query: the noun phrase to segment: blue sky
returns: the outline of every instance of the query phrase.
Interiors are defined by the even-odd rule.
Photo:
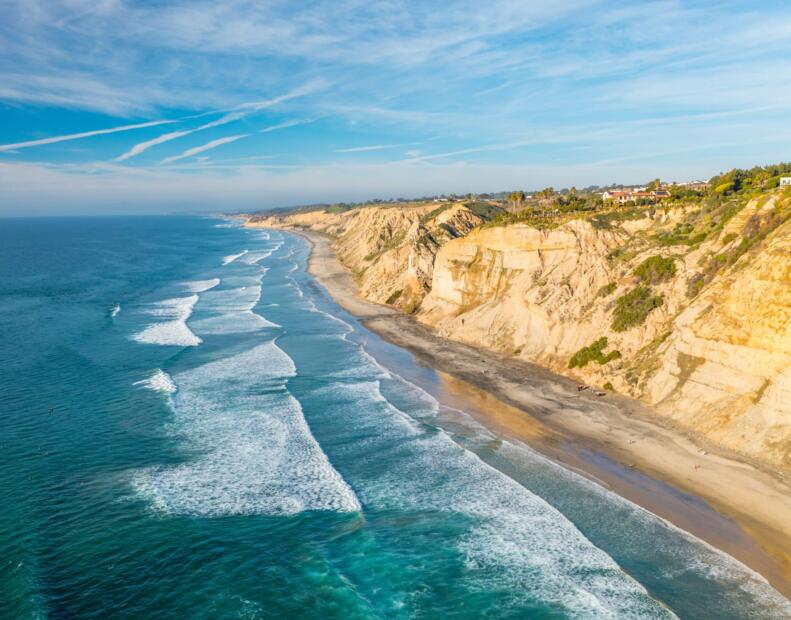
[[[513,0],[424,2],[417,0],[307,2],[251,1],[0,0],[0,214],[112,212],[247,209],[315,202],[455,192],[459,193],[641,181],[658,176],[669,181],[706,177],[726,168],[791,160],[791,5],[786,1],[681,1]]]

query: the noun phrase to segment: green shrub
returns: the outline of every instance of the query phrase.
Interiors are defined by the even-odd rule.
[[[615,389],[611,382],[607,382],[603,385],[603,389],[613,392],[615,391]]]
[[[615,350],[607,354],[602,353],[609,340],[603,336],[590,345],[581,349],[574,354],[571,358],[568,365],[569,368],[581,368],[587,365],[590,361],[595,361],[602,365],[621,357],[621,353]]]
[[[504,213],[503,209],[495,205],[484,202],[473,202],[469,203],[465,203],[468,209],[478,216],[487,221],[492,220]]]
[[[698,233],[691,235],[693,228],[691,224],[686,224],[682,225],[678,225],[671,231],[657,233],[656,238],[660,245],[665,246],[685,245],[690,246],[696,245],[703,242],[707,236],[705,232]]]
[[[652,289],[646,286],[639,286],[618,298],[613,315],[612,329],[616,332],[622,332],[643,323],[652,310],[662,305],[664,300],[662,295],[654,295]]]
[[[349,205],[341,203],[337,203],[339,204],[334,204],[329,206],[324,209],[325,212],[331,214],[343,213],[344,212],[352,209],[353,207]]]
[[[386,301],[386,304],[390,305],[396,302],[401,296],[403,292],[401,289],[400,289],[393,292]]]
[[[688,281],[687,286],[687,298],[693,298],[697,296],[706,284],[706,276],[702,273],[697,273]]]
[[[657,284],[665,281],[673,277],[676,272],[676,267],[675,262],[672,258],[656,255],[646,259],[635,268],[634,275],[638,277],[641,282],[648,284]]]
[[[589,220],[592,226],[597,229],[611,229],[615,226],[625,221],[634,220],[643,218],[645,209],[637,207],[624,208],[617,209],[598,214],[594,216]]]
[[[439,216],[439,215],[450,207],[450,205],[442,205],[437,208],[426,214],[422,215],[419,219],[420,225],[424,225],[433,219]]]
[[[730,242],[737,238],[738,235],[735,233],[729,233],[723,237],[722,243],[725,245],[729,244]]]
[[[407,231],[403,230],[394,235],[388,240],[377,250],[365,256],[363,260],[367,262],[372,262],[374,261],[387,252],[398,247],[404,239]]]
[[[617,287],[617,283],[613,282],[610,282],[599,289],[597,293],[597,297],[606,297],[613,293]]]

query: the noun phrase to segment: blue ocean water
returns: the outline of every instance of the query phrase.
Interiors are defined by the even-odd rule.
[[[337,306],[305,270],[309,249],[302,238],[282,232],[243,229],[229,221],[195,217],[1,220],[0,233],[0,618],[17,618],[787,618],[791,605],[760,577],[731,558],[524,446],[501,439],[431,393],[431,369],[417,368],[409,355],[377,339]]]

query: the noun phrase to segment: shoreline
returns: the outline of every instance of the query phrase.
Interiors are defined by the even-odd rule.
[[[431,329],[395,309],[360,298],[352,276],[336,257],[327,238],[311,231],[284,229],[307,239],[311,247],[308,270],[340,305],[379,337],[411,352],[419,361],[435,369],[449,398],[458,400],[477,421],[499,434],[524,443],[730,555],[763,576],[783,595],[791,598],[791,484],[780,475],[708,443],[653,413],[647,405],[609,392],[604,399],[587,392],[578,393],[575,381],[540,367],[493,352],[436,336]]]

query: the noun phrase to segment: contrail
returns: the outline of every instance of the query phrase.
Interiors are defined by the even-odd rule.
[[[162,120],[143,123],[79,133],[41,139],[11,144],[0,145],[0,151],[7,151],[36,146],[49,144],[107,134],[132,130],[177,122],[173,120]]]
[[[171,163],[203,152],[248,136],[250,134],[241,134],[217,139],[200,146],[189,149],[179,155],[166,158],[161,163]]]

